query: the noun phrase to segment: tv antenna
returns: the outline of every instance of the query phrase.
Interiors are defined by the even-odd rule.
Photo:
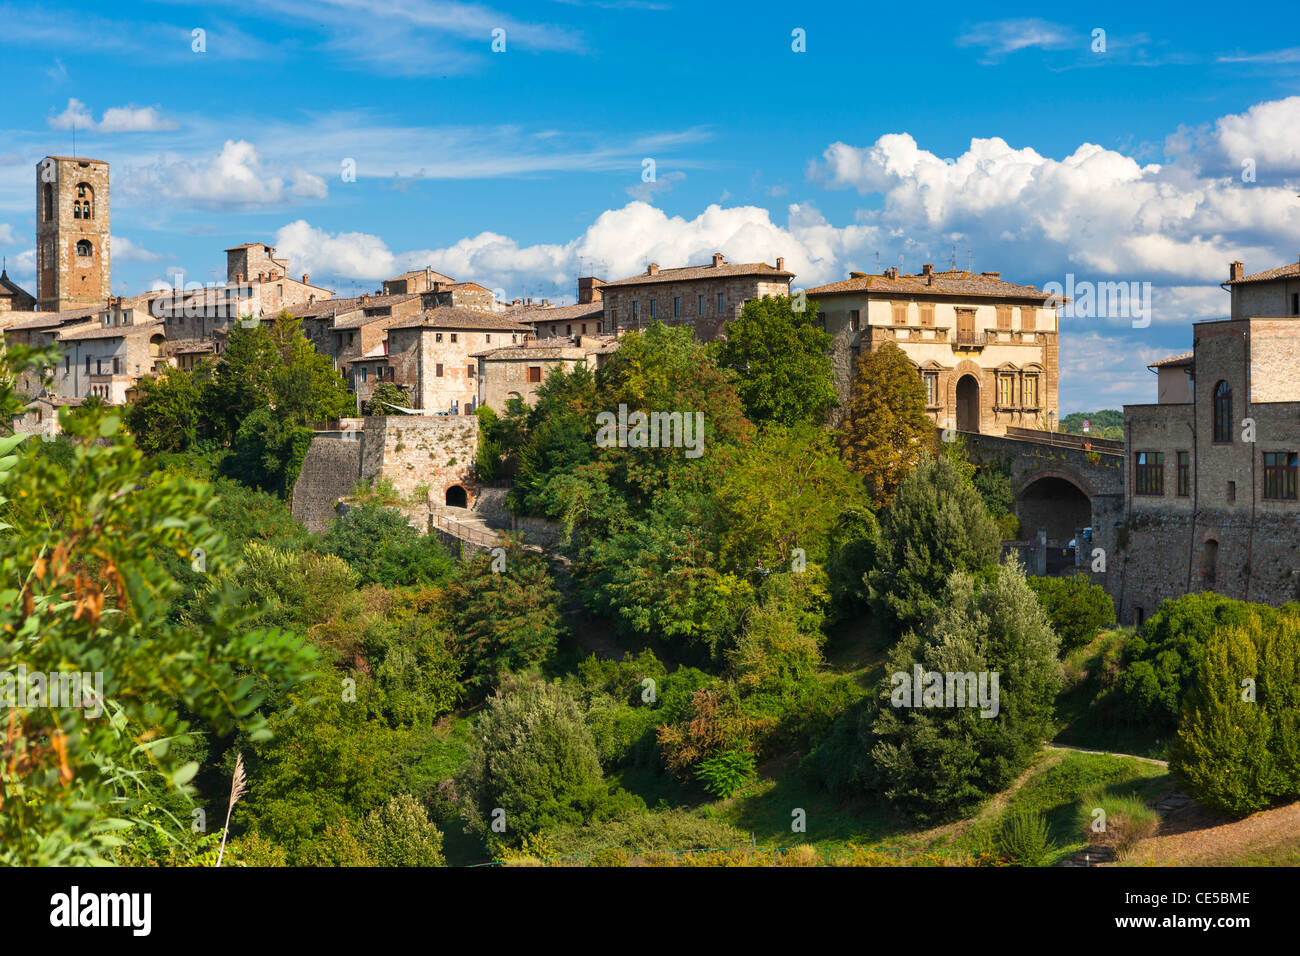
[[[973,269],[973,258],[972,253],[969,248],[967,251],[967,257],[968,261],[967,268],[966,272],[971,272]]]
[[[951,248],[949,266],[950,270],[954,271],[956,270],[957,262],[956,248],[954,244]]]

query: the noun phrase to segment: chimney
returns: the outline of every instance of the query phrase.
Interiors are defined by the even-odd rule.
[[[647,274],[652,276],[658,274],[659,270],[659,265],[656,263],[649,263],[647,270]]]
[[[784,271],[784,257],[777,257],[776,262],[776,269],[779,271]]]
[[[981,274],[988,278],[996,279],[1000,279],[1000,271],[985,271]]]
[[[924,263],[923,265],[922,274],[928,276],[933,276],[933,263]]]
[[[1244,277],[1244,263],[1241,261],[1233,261],[1230,265],[1230,276],[1229,281],[1235,281]]]
[[[714,267],[718,267],[726,262],[722,253],[714,253],[712,259],[712,264]]]
[[[589,304],[603,301],[603,293],[600,288],[604,284],[603,280],[593,277],[580,277],[578,283],[578,304]]]
[[[310,277],[309,273],[303,273],[302,276],[302,280],[301,280],[303,284],[310,284],[309,281]]]

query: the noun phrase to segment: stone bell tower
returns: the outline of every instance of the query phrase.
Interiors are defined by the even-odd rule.
[[[110,296],[110,235],[109,164],[102,161],[74,157],[46,156],[36,166],[37,260],[37,307],[44,312],[104,305]]]

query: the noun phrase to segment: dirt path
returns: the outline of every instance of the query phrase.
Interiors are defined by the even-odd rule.
[[[1243,820],[1237,820],[1192,802],[1183,808],[1163,817],[1156,835],[1140,842],[1129,854],[1125,862],[1130,865],[1211,866],[1251,863],[1300,866],[1300,802],[1254,814]]]
[[[1043,747],[1050,750],[1071,751],[1081,753],[1102,755],[1120,758],[1130,758],[1144,762],[1166,767],[1169,761],[1123,753],[1087,749],[1068,745],[1046,743]]]

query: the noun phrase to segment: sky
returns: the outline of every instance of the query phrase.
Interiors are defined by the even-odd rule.
[[[376,289],[383,278],[423,266],[515,296],[573,302],[580,274],[616,280],[645,270],[705,262],[718,250],[731,261],[786,261],[798,289],[896,265],[972,268],[1028,285],[1134,282],[1145,308],[1061,318],[1061,413],[1156,401],[1151,361],[1191,349],[1191,322],[1227,316],[1227,264],[1240,258],[1251,273],[1294,261],[1300,250],[1300,56],[1294,33],[1267,27],[1294,20],[1294,5],[1099,4],[1051,12],[1046,4],[871,6],[855,3],[690,3],[644,0],[534,0],[528,3],[458,3],[433,0],[280,0],[87,4],[54,2],[36,8],[0,3],[6,57],[0,59],[0,253],[14,282],[35,290],[35,164],[46,154],[85,156],[110,162],[113,293],[130,294],[175,281],[224,281],[226,247],[264,240],[298,272],[343,294]]]

